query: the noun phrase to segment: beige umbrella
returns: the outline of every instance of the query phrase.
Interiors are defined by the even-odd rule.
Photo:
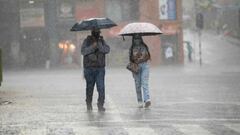
[[[119,34],[119,35],[124,36],[132,36],[136,34],[138,34],[142,36],[149,36],[162,34],[162,32],[158,27],[153,24],[144,22],[138,22],[134,23],[131,23],[127,25],[122,29],[121,30]]]

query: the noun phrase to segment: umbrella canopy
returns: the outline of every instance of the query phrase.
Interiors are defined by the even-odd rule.
[[[91,18],[83,20],[78,23],[74,24],[74,25],[71,29],[71,31],[82,31],[86,30],[101,29],[111,28],[112,27],[117,26],[116,23],[115,23],[111,20],[108,18]]]
[[[119,35],[126,36],[133,36],[134,34],[138,34],[142,36],[148,36],[162,34],[162,31],[156,26],[154,24],[142,22],[139,22],[135,23],[131,23],[127,25],[120,31]]]

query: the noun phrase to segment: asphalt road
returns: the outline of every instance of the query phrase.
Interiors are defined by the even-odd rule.
[[[85,82],[83,78],[81,69],[77,70],[55,70],[9,71],[4,73],[4,80],[3,85],[0,89],[0,135],[147,135],[145,134],[154,135],[240,135],[240,64],[239,60],[240,56],[240,48],[216,36],[206,33],[204,37],[203,56],[203,66],[199,67],[196,55],[193,63],[187,63],[181,66],[170,66],[152,67],[150,73],[150,92],[152,103],[150,109],[138,109],[133,79],[131,73],[124,68],[106,68],[106,113],[99,113],[96,106],[97,94],[95,90],[94,98],[93,111],[90,113],[86,111],[85,100]],[[185,38],[193,39],[191,36]]]

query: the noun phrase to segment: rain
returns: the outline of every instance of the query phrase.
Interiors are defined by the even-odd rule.
[[[240,0],[235,0],[0,0],[0,135],[147,135],[240,135],[240,26]]]

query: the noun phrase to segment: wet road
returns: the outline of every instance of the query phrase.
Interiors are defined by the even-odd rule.
[[[222,44],[218,45],[219,41],[217,36],[212,36],[215,40],[210,42],[208,34],[203,48],[204,52],[204,65],[200,68],[196,61],[193,63],[187,63],[183,66],[174,67],[172,66],[164,66],[156,68],[151,68],[150,89],[150,93],[152,100],[152,105],[150,109],[141,109],[137,108],[137,104],[135,90],[132,75],[125,68],[113,69],[107,69],[106,76],[106,107],[107,111],[104,113],[98,113],[96,103],[97,95],[95,90],[94,101],[94,108],[92,113],[86,112],[85,99],[85,84],[81,70],[33,71],[14,71],[4,73],[5,81],[0,91],[0,102],[3,103],[0,107],[0,135],[103,135],[206,135],[240,135],[240,129],[240,66],[239,62],[240,48],[225,41],[221,41]],[[217,49],[212,49],[217,46],[222,46]],[[2,101],[9,101],[10,105]]]

